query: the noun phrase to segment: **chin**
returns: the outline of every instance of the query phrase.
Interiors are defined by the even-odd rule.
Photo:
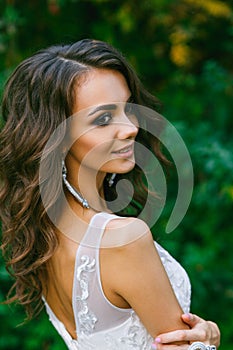
[[[101,169],[102,172],[108,173],[125,174],[131,171],[135,166],[135,159],[133,158],[131,159],[116,159],[106,162],[104,166]]]
[[[116,166],[115,171],[112,171],[112,173],[124,174],[130,172],[135,166],[135,161],[128,161],[127,164],[122,165],[117,168]]]

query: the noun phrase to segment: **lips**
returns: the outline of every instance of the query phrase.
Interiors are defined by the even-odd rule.
[[[131,143],[131,144],[120,149],[116,151],[115,151],[111,153],[115,153],[119,154],[117,153],[121,154],[131,152],[133,149],[133,143]]]
[[[134,143],[131,143],[131,144],[124,147],[116,151],[112,152],[112,153],[117,155],[120,156],[129,157],[133,155],[134,147],[133,148]]]

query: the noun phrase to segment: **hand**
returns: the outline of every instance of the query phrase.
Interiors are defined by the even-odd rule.
[[[185,323],[189,325],[190,329],[188,330],[178,330],[158,335],[153,344],[151,349],[164,350],[187,350],[190,344],[195,341],[200,341],[208,345],[214,345],[218,347],[220,343],[220,332],[218,326],[214,322],[210,321],[206,321],[198,316],[190,313],[182,315],[182,319]],[[180,345],[173,344],[180,341],[188,343]]]

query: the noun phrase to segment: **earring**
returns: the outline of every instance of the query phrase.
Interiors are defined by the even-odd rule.
[[[88,209],[90,208],[88,203],[86,199],[82,197],[82,196],[68,181],[66,177],[67,177],[67,168],[66,168],[64,160],[62,160],[62,174],[63,182],[66,187],[68,190],[83,207]]]
[[[113,173],[108,181],[109,188],[110,186],[111,188],[114,183],[115,177],[116,177],[116,173]]]

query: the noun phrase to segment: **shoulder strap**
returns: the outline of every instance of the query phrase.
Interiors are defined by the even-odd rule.
[[[100,273],[99,250],[103,233],[104,233],[107,223],[113,219],[121,218],[115,215],[104,212],[100,212],[92,217],[85,235],[78,248],[76,257],[74,277],[72,302],[77,334],[90,334],[109,329],[109,323],[118,325],[120,324],[130,317],[131,310],[122,310],[117,308],[109,302],[105,296],[103,291]]]
[[[87,246],[93,248],[99,248],[101,242],[102,236],[109,221],[110,221],[115,218],[122,218],[112,214],[104,212],[100,212],[100,213],[95,214],[92,218],[89,224],[88,228],[84,237],[81,243],[83,246]]]

